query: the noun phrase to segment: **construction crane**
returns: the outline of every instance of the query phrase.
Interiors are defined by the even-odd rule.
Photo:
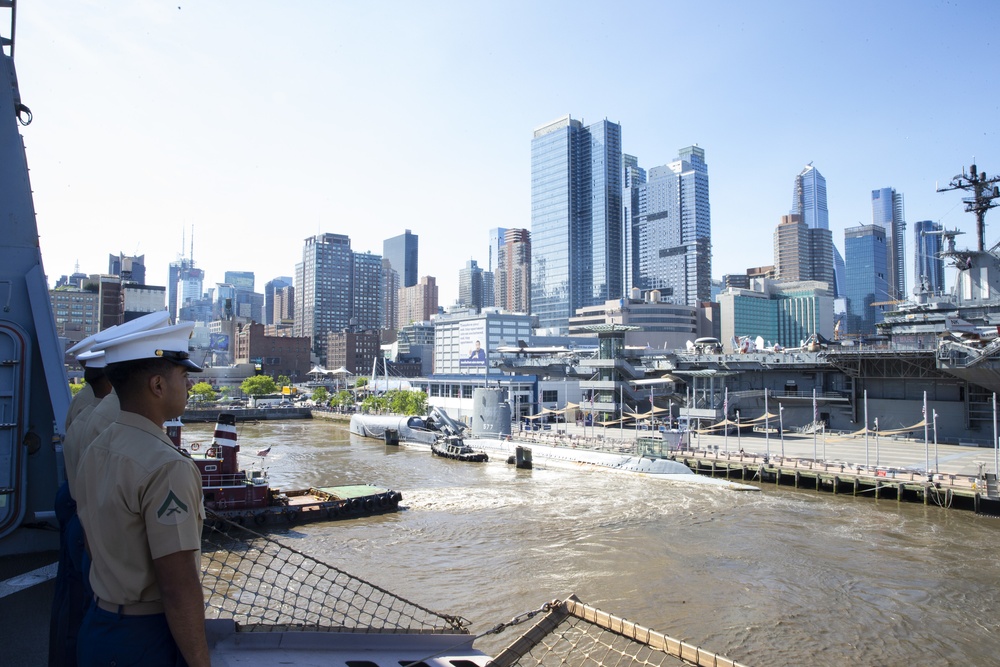
[[[975,213],[977,224],[978,250],[982,253],[985,249],[985,212],[999,205],[993,200],[1000,199],[1000,177],[987,178],[985,172],[977,172],[977,166],[972,164],[967,175],[964,169],[962,173],[953,177],[948,187],[935,189],[939,192],[959,190],[972,192],[974,196],[962,198],[966,205],[965,211]]]

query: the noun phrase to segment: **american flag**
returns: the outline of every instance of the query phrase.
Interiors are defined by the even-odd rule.
[[[268,447],[259,451],[258,450],[257,456],[260,457],[266,457],[269,453],[271,449],[271,448],[270,444]]]

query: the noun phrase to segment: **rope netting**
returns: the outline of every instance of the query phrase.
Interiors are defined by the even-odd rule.
[[[268,632],[295,630],[360,632],[465,633],[468,622],[464,619],[434,612],[242,526],[210,515],[203,534],[201,579],[206,601],[206,618],[234,619],[241,631]]]
[[[586,605],[572,596],[567,601],[550,605],[546,614],[527,632],[500,653],[489,663],[490,667],[551,667],[569,665],[576,667],[610,667],[633,666],[670,667],[681,665],[695,665],[699,667],[743,667],[740,663],[688,644]]]

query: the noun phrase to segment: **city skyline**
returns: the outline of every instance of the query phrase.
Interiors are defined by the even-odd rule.
[[[532,129],[544,120],[575,112],[588,125],[604,117],[622,126],[622,150],[649,166],[667,162],[679,146],[698,144],[712,157],[713,278],[771,262],[771,229],[788,208],[788,179],[812,161],[828,180],[829,219],[834,243],[843,252],[845,229],[871,220],[870,191],[889,185],[906,196],[907,216],[970,232],[975,228],[957,193],[937,194],[933,190],[974,161],[989,172],[1000,170],[1000,136],[990,120],[998,115],[998,92],[979,85],[978,69],[962,63],[986,57],[999,7],[987,2],[812,6],[780,2],[757,8],[734,3],[725,10],[661,2],[604,13],[596,23],[576,3],[396,6],[392,12],[348,3],[303,3],[277,11],[268,3],[187,7],[146,2],[106,8],[59,1],[19,6],[16,57],[21,95],[36,117],[24,134],[46,271],[50,278],[70,272],[78,259],[85,273],[101,273],[111,237],[126,255],[146,255],[147,284],[165,284],[168,264],[178,257],[183,229],[197,228],[196,261],[212,285],[231,267],[254,271],[261,281],[291,274],[303,240],[318,233],[350,233],[357,249],[377,252],[382,242],[408,228],[424,236],[419,263],[440,279],[442,304],[455,302],[459,269],[471,258],[489,268],[488,229],[530,227],[529,141]],[[672,52],[700,54],[695,65],[659,74],[650,69],[661,57],[664,24],[691,27],[669,33]],[[576,64],[558,77],[536,64],[568,57]],[[621,35],[628,35],[631,68],[621,72],[617,55]],[[803,78],[804,53],[813,76]],[[990,246],[999,230],[987,227]]]

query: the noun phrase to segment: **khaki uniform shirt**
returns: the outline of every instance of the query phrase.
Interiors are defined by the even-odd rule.
[[[204,514],[200,473],[192,460],[173,446],[160,427],[138,414],[122,411],[115,422],[101,433],[85,450],[77,470],[78,511],[92,556],[90,581],[96,596],[108,603],[121,605],[162,600],[152,560],[181,551],[192,551],[192,557],[200,570],[199,555]]]
[[[64,427],[67,431],[77,416],[87,407],[96,405],[99,401],[94,394],[93,388],[88,382],[72,399],[70,403],[65,421]]]
[[[66,436],[63,444],[63,451],[65,470],[71,496],[76,499],[76,473],[83,453],[93,440],[116,420],[120,411],[120,405],[117,395],[113,391],[94,405],[89,406],[79,413],[67,430]]]

